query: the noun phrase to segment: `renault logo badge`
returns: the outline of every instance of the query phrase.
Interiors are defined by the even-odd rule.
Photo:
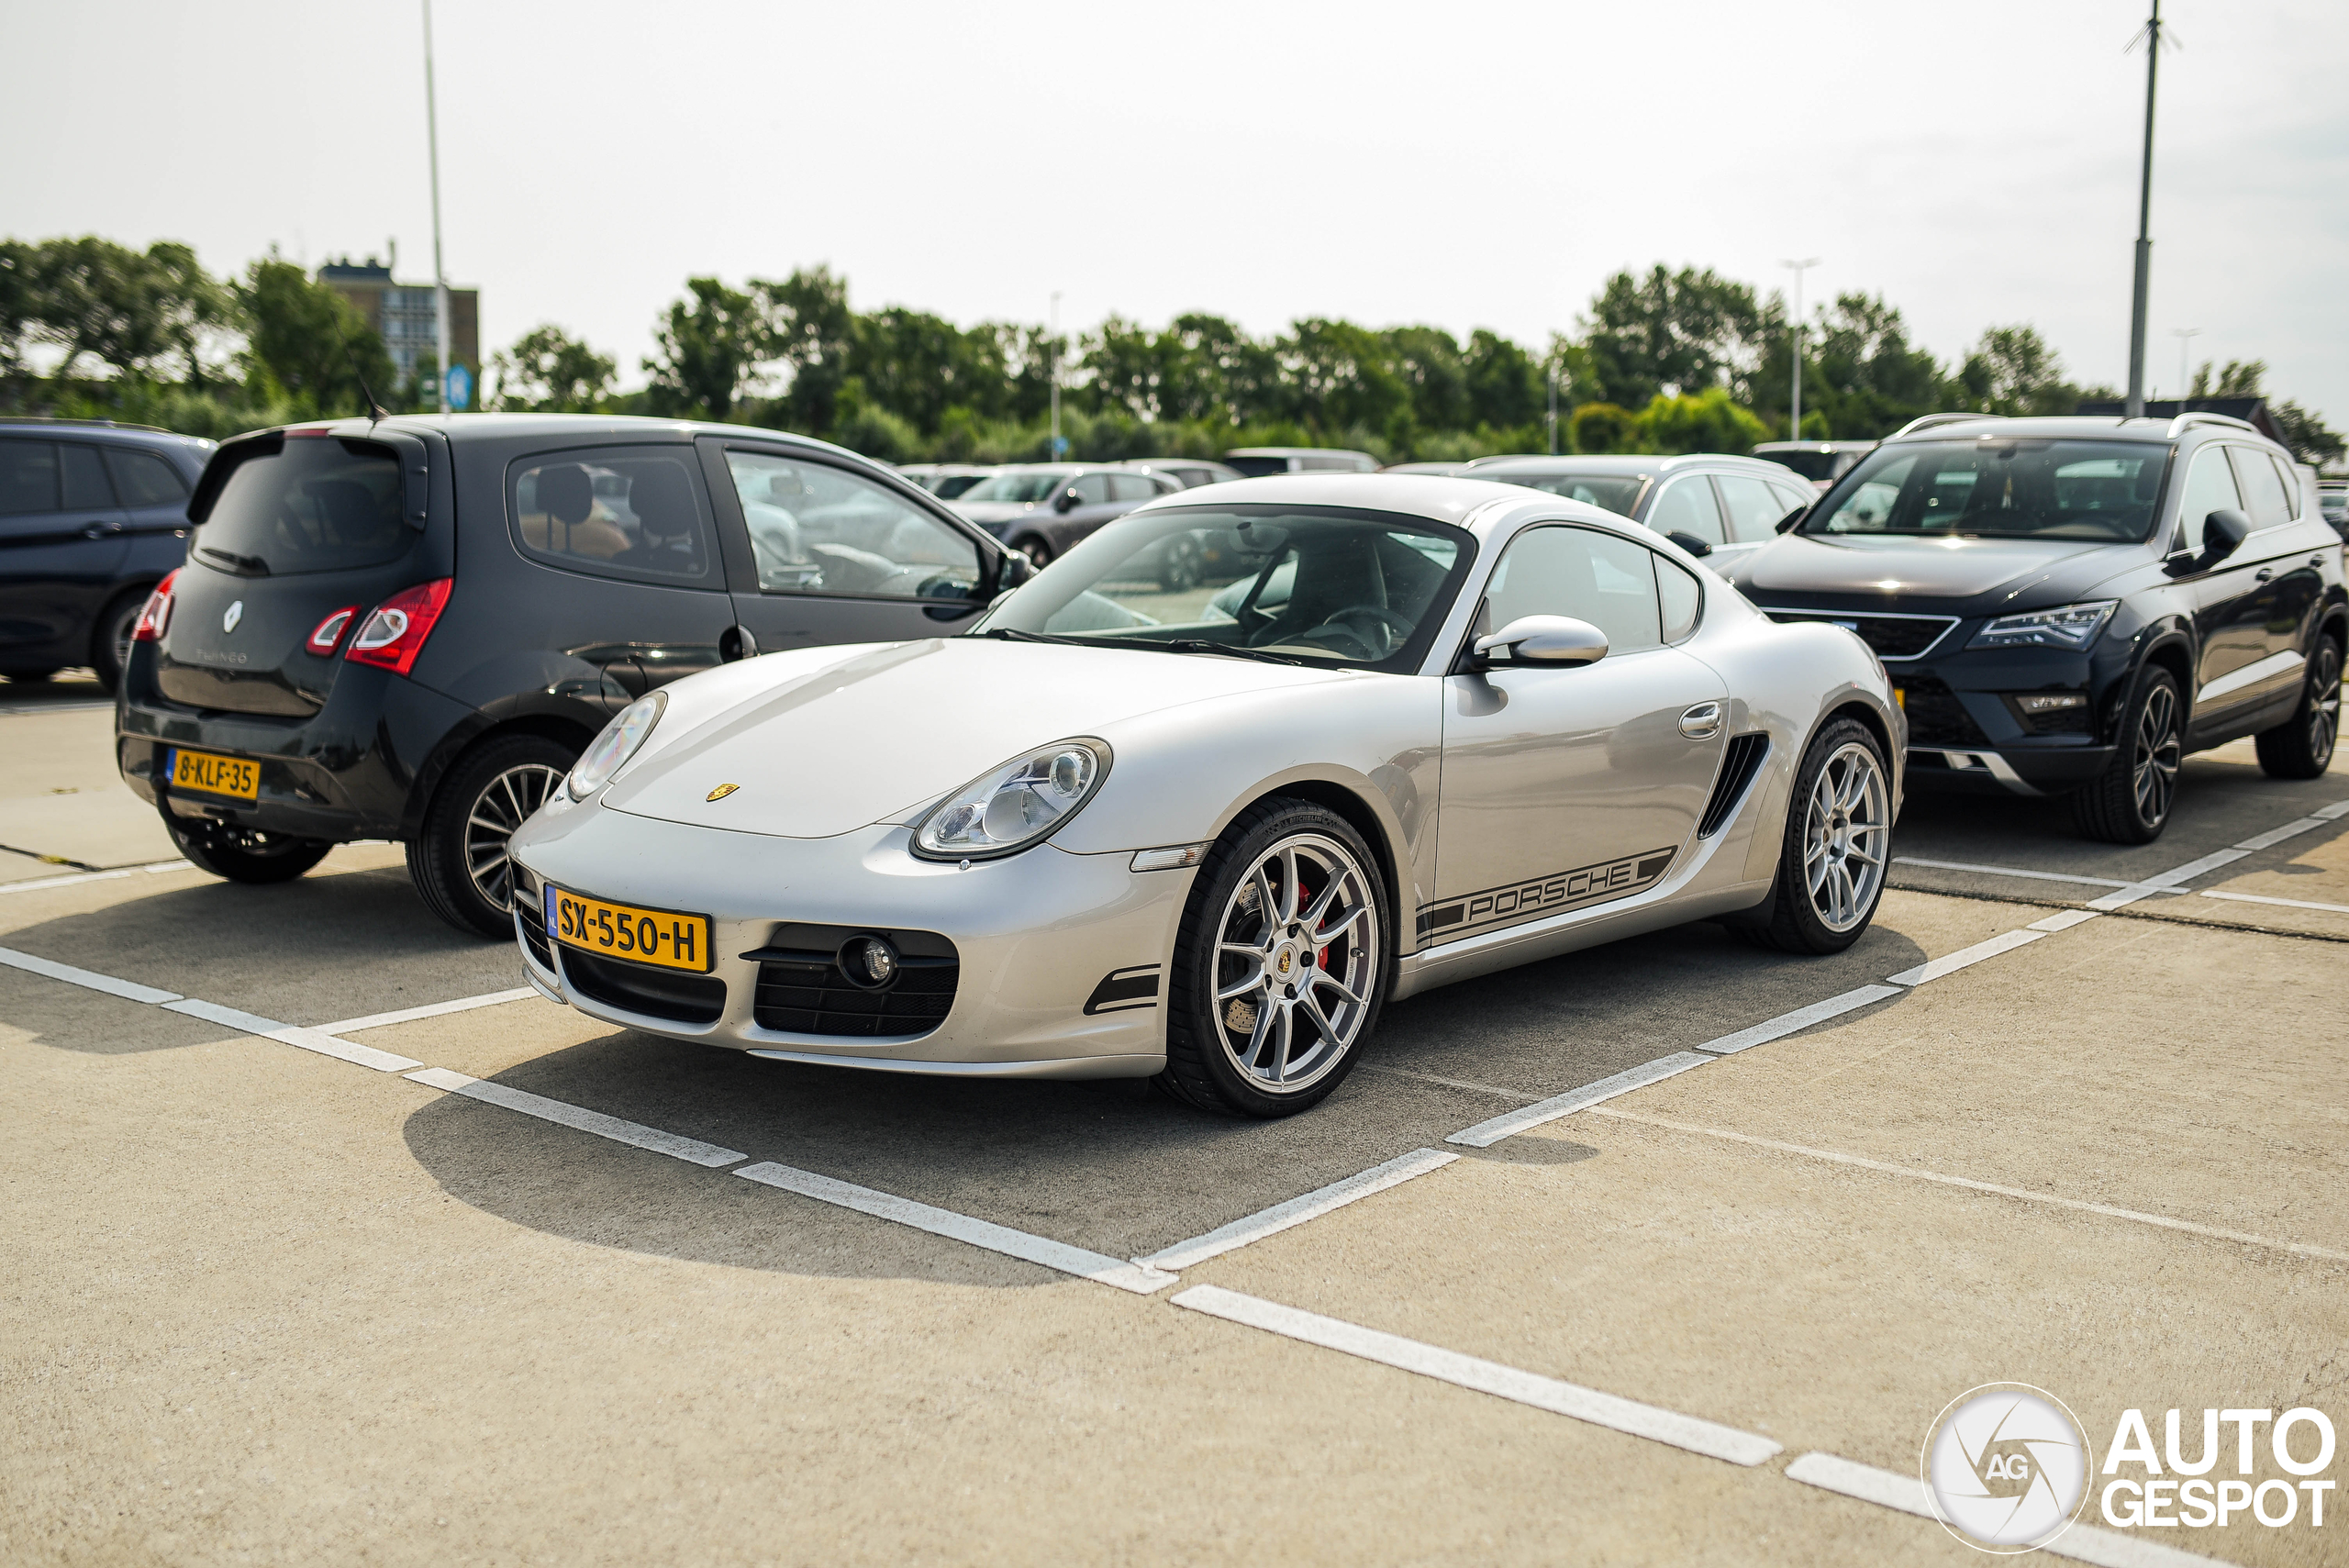
[[[732,783],[725,783],[711,790],[705,798],[709,802],[716,802],[736,792],[739,786]]]
[[[233,632],[242,617],[244,607],[241,599],[232,603],[228,608],[224,616],[222,624],[224,634]]]

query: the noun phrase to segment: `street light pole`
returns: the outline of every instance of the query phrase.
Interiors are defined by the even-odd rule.
[[[1556,367],[1553,361],[1548,372],[1548,406],[1546,424],[1549,453],[1555,456],[1558,452],[1557,406],[1558,386]]]
[[[438,398],[440,412],[445,416],[450,412],[449,387],[451,333],[449,294],[443,264],[437,145],[437,117],[431,33],[431,0],[422,0],[428,113],[428,132],[433,228]]]
[[[1789,318],[1791,371],[1789,440],[1800,440],[1802,367],[1801,347],[1803,326],[1802,290],[1803,274],[1808,269],[1820,263],[1822,259],[1814,257],[1801,260],[1782,260],[1780,264],[1793,272],[1793,303]]]
[[[2178,395],[2181,409],[2188,395],[2189,385],[2189,346],[2191,338],[2201,334],[2203,329],[2196,328],[2173,329],[2173,333],[2180,341],[2180,376],[2178,384]]]
[[[2129,376],[2125,410],[2127,418],[2142,417],[2144,410],[2144,360],[2150,261],[2150,189],[2156,71],[2162,39],[2158,0],[2152,0],[2151,15],[2143,36],[2147,43],[2147,77],[2141,176],[2140,224],[2135,246]]]
[[[1053,291],[1051,295],[1050,339],[1051,461],[1060,461],[1063,450],[1061,432],[1061,392],[1059,381],[1060,343],[1058,330],[1058,312],[1062,291]]]

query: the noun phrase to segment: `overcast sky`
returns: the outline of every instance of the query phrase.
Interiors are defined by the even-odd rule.
[[[485,347],[551,320],[617,355],[631,384],[655,316],[692,272],[739,280],[826,261],[847,276],[859,309],[903,303],[957,319],[1042,319],[1059,289],[1063,326],[1208,310],[1265,334],[1303,315],[1496,328],[1531,344],[1571,323],[1609,272],[1694,262],[1774,289],[1784,257],[1821,256],[1806,293],[1882,292],[1936,354],[1957,356],[1990,324],[2036,323],[2080,381],[2124,381],[2143,71],[2142,0],[1976,0],[1969,6],[1643,4],[830,6],[441,0],[435,14],[448,272],[481,290]],[[21,238],[94,232],[134,244],[179,238],[224,272],[274,245],[306,262],[398,247],[403,278],[429,279],[431,243],[419,12],[414,4],[0,4],[10,87],[0,98],[0,227]],[[2156,139],[2150,382],[2176,389],[2179,328],[2199,328],[2194,359],[2265,358],[2272,388],[2349,425],[2349,6],[2333,0],[2172,0]]]

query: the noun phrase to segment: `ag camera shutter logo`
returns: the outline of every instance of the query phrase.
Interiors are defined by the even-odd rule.
[[[2013,1554],[2037,1550],[2071,1525],[2084,1503],[2093,1462],[2083,1429],[2062,1401],[2032,1385],[2006,1383],[1983,1385],[1963,1394],[1942,1411],[1931,1429],[1920,1461],[1921,1479],[1941,1523],[1965,1543],[1988,1553]]]

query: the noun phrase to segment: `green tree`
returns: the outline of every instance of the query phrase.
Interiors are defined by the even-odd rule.
[[[365,387],[382,396],[395,394],[395,368],[380,339],[342,295],[311,279],[303,269],[273,254],[252,263],[234,292],[248,332],[244,359],[249,395],[264,404],[282,397],[306,416],[364,413],[368,406]]]
[[[1378,336],[1350,322],[1322,318],[1299,319],[1275,347],[1290,406],[1280,411],[1324,437],[1350,431],[1383,431],[1408,411],[1410,388],[1390,365]]]
[[[656,326],[655,352],[641,361],[651,380],[650,401],[658,411],[725,422],[744,393],[755,385],[763,365],[777,354],[776,332],[763,303],[751,293],[729,287],[713,276],[688,278],[689,299],[674,300]]]
[[[847,282],[821,265],[812,269],[797,269],[783,281],[752,280],[751,289],[763,302],[775,339],[775,353],[788,372],[788,381],[774,411],[787,428],[823,436],[841,428],[843,387],[852,372],[856,323],[848,303]]]
[[[2258,397],[2264,395],[2264,382],[2267,368],[2265,360],[2229,361],[2219,373],[2213,384],[2213,362],[2206,361],[2196,373],[2188,396],[2193,399],[2214,397]]]
[[[517,340],[509,349],[491,355],[488,367],[496,385],[496,407],[504,411],[593,412],[608,397],[616,372],[616,361],[570,336],[560,327],[544,323]]]
[[[2271,402],[2267,409],[2297,461],[2321,468],[2330,463],[2337,463],[2349,450],[2341,433],[2329,429],[2321,417],[2292,401]]]
[[[1507,430],[1521,428],[1537,423],[1545,417],[1548,395],[1545,368],[1516,342],[1486,329],[1475,329],[1462,356],[1466,398],[1464,427]]]
[[[1570,450],[1578,453],[1617,453],[1635,450],[1638,431],[1635,417],[1619,406],[1603,402],[1590,402],[1576,407],[1567,424]]]
[[[1811,346],[1805,361],[1805,434],[1811,432],[1810,411],[1820,413],[1833,439],[1870,439],[1881,437],[1923,413],[1939,411],[1950,398],[1938,363],[1930,353],[1910,345],[1900,312],[1879,297],[1854,293],[1839,295],[1831,306],[1822,307],[1807,339]]]
[[[1624,271],[1609,278],[1590,306],[1583,344],[1588,357],[1588,395],[1623,407],[1642,406],[1666,388],[1689,395],[1718,385],[1740,392],[1759,354],[1763,314],[1751,286],[1721,277],[1709,269],[1685,267],[1675,273],[1658,264],[1642,279]]]
[[[1726,388],[1714,387],[1696,395],[1658,396],[1635,418],[1637,439],[1642,450],[1664,454],[1699,452],[1742,453],[1769,436],[1767,428],[1753,413],[1734,403]]]
[[[2007,416],[2069,414],[2079,405],[2079,389],[2064,378],[2059,357],[2032,326],[2021,325],[1987,329],[1976,349],[1965,358],[1955,379],[1974,409]]]

